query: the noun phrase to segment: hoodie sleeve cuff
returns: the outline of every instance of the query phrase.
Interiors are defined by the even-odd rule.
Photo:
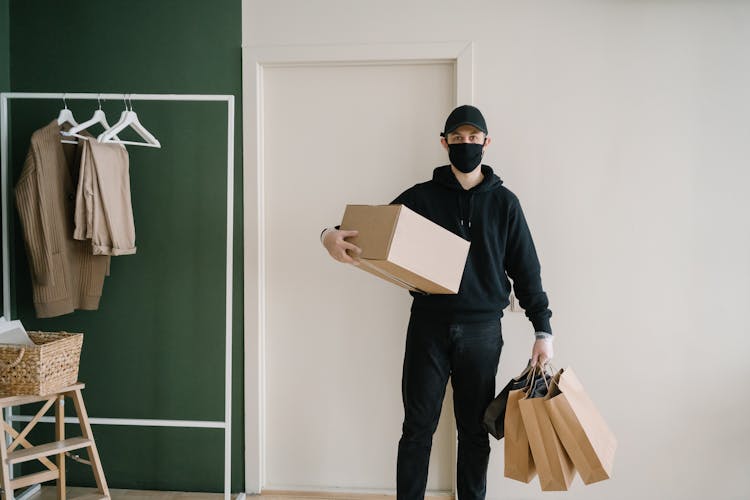
[[[554,340],[554,336],[550,333],[538,331],[536,333],[535,331],[535,336],[536,340],[547,340],[552,341]]]
[[[322,230],[319,237],[322,244],[323,240],[323,239],[327,231],[332,230],[340,230],[340,225],[338,225],[332,228],[328,227],[327,227]]]
[[[535,332],[544,332],[552,334],[552,330],[550,322],[549,313],[545,315],[543,314],[533,315],[529,318],[531,322]]]

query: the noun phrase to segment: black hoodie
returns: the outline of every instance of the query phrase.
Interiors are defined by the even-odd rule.
[[[426,295],[413,292],[412,314],[441,318],[451,321],[479,321],[501,317],[503,309],[508,306],[511,287],[508,277],[512,279],[515,292],[521,306],[537,331],[552,333],[549,320],[551,316],[547,296],[542,287],[539,262],[533,241],[518,199],[511,191],[504,187],[501,180],[487,164],[481,166],[484,177],[481,183],[468,190],[463,189],[448,165],[435,168],[432,180],[415,185],[398,196],[391,204],[402,204],[443,227],[471,242],[469,253],[458,293],[454,295]]]

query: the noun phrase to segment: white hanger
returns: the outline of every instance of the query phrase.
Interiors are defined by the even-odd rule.
[[[77,137],[87,139],[90,137],[79,134],[82,131],[98,123],[104,127],[105,131],[110,128],[105,115],[101,108],[101,99],[99,96],[98,100],[99,106],[97,110],[95,110],[94,115],[87,121],[77,125],[67,131],[61,131],[62,135],[69,137]],[[115,135],[115,139],[119,140],[119,138]]]
[[[73,116],[72,112],[68,109],[67,104],[65,98],[65,94],[63,94],[63,98],[64,108],[60,110],[57,120],[57,125],[62,125],[66,123],[71,123],[74,127],[78,125]],[[77,144],[79,141],[72,140],[68,140],[62,139],[61,142],[71,144]]]
[[[120,120],[113,126],[105,131],[97,137],[98,141],[104,143],[114,143],[161,148],[160,142],[140,123],[137,115],[133,110],[131,101],[129,111],[126,102],[126,108],[121,114]],[[139,136],[143,138],[145,142],[125,141],[117,139],[115,135],[129,126],[137,132]]]

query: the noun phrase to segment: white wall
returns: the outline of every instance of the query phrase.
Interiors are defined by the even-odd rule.
[[[421,127],[422,120],[438,121],[453,108],[455,88],[454,65],[445,63],[423,64],[311,65],[263,69],[263,127],[266,300],[264,417],[265,463],[263,490],[299,490],[392,492],[396,478],[394,443],[399,439],[402,421],[401,374],[404,333],[409,317],[408,292],[350,266],[337,265],[322,248],[317,235],[322,228],[340,221],[346,203],[387,203],[408,186],[423,180],[422,161],[441,162],[443,154],[435,145],[435,135]],[[455,425],[449,393],[434,440],[427,488],[432,491],[451,491],[455,446]],[[394,136],[409,138],[410,148],[368,151],[372,143],[388,144]],[[369,115],[383,118],[362,122]],[[409,107],[406,117],[398,108]]]
[[[750,3],[737,1],[479,1],[460,3],[431,0],[317,0],[244,0],[244,45],[283,45],[412,42],[467,40],[475,42],[475,103],[484,111],[494,141],[487,160],[520,198],[532,228],[543,265],[543,279],[551,299],[558,365],[574,367],[620,440],[613,480],[584,488],[578,479],[567,498],[650,499],[747,498],[749,494],[750,392],[742,383],[750,378],[750,330],[742,312],[750,301],[750,197],[744,195],[750,182],[750,56]],[[503,382],[520,370],[530,347],[530,325],[522,318],[511,314],[503,321],[506,344],[498,380]],[[536,484],[524,485],[502,478],[502,446],[496,445],[490,466],[489,498],[543,498]],[[434,165],[424,164],[425,179]],[[443,123],[427,124],[437,131]]]

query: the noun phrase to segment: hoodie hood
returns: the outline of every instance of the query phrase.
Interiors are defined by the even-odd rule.
[[[468,240],[472,239],[470,234],[474,212],[474,199],[475,195],[491,191],[497,189],[502,185],[503,181],[495,174],[490,166],[482,164],[481,167],[483,175],[482,181],[477,185],[468,190],[464,189],[458,181],[453,172],[450,165],[442,166],[435,169],[433,173],[433,181],[438,184],[454,192],[459,216],[460,226],[460,235]]]
[[[481,183],[469,190],[465,190],[458,181],[451,169],[451,165],[447,165],[435,168],[433,172],[433,181],[450,189],[465,192],[465,191],[474,192],[483,192],[493,190],[498,188],[504,183],[494,172],[490,166],[482,164],[481,169],[484,177]]]

